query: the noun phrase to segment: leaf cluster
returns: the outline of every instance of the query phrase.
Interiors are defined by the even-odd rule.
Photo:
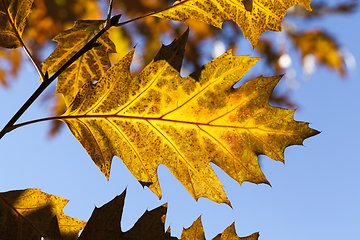
[[[112,158],[117,155],[139,181],[149,183],[149,187],[160,199],[162,194],[157,175],[158,164],[164,164],[196,200],[202,196],[216,202],[231,204],[218,178],[209,163],[215,164],[241,185],[244,181],[269,184],[258,163],[258,156],[264,154],[277,161],[284,162],[284,149],[292,145],[302,145],[304,139],[320,133],[308,127],[308,123],[295,121],[293,116],[295,111],[271,106],[269,102],[273,91],[282,76],[265,77],[261,75],[237,88],[233,87],[259,59],[246,56],[234,56],[231,49],[183,78],[180,73],[188,40],[189,29],[182,34],[175,28],[178,37],[169,45],[163,45],[152,61],[135,75],[129,70],[135,53],[133,48],[112,65],[111,55],[117,51],[118,45],[111,40],[110,29],[122,29],[124,25],[143,19],[158,27],[157,32],[161,32],[172,25],[153,17],[184,22],[191,19],[219,28],[228,20],[234,21],[254,48],[259,43],[260,35],[266,31],[280,31],[282,22],[287,10],[297,3],[311,12],[310,0],[283,0],[274,5],[273,1],[253,1],[252,6],[225,0],[183,0],[161,10],[162,2],[141,3],[138,11],[155,10],[148,14],[120,23],[121,14],[112,16],[113,2],[111,2],[106,20],[78,20],[71,29],[60,32],[54,39],[59,45],[40,66],[38,56],[32,54],[25,43],[23,35],[27,21],[32,23],[60,22],[59,30],[65,25],[67,16],[73,17],[77,14],[85,18],[86,14],[74,11],[66,14],[60,10],[83,2],[65,3],[52,18],[45,20],[40,13],[46,16],[44,9],[50,9],[55,3],[36,1],[34,11],[38,13],[38,18],[30,16],[33,0],[19,1],[0,0],[0,46],[4,48],[23,48],[39,72],[41,83],[39,87],[8,123],[0,133],[0,138],[19,127],[33,123],[51,120],[59,120],[65,123],[103,174],[109,179]],[[8,239],[121,239],[174,239],[164,229],[165,206],[145,213],[130,231],[123,233],[120,227],[125,196],[125,192],[100,208],[95,209],[88,223],[65,216],[62,211],[68,200],[44,193],[37,189],[28,189],[0,193],[1,222],[0,233]],[[341,59],[336,54],[337,47],[326,33],[310,32],[301,35],[293,33],[292,37],[304,54],[315,53],[319,61],[337,69],[342,75],[345,71]],[[39,119],[15,125],[20,117],[42,92],[57,79],[56,93],[60,95],[59,105],[67,111],[60,116]],[[205,239],[200,216],[189,229],[184,230],[181,239]],[[214,239],[258,239],[260,233],[241,238],[236,235],[233,223]],[[31,47],[43,44],[50,35],[43,34],[39,25],[28,32],[37,41]],[[320,47],[325,42],[333,54],[325,56]],[[123,7],[131,8],[140,1],[124,1]],[[86,8],[90,13],[96,4],[90,0]],[[123,35],[130,34],[121,30]],[[78,238],[78,232],[84,229]]]
[[[336,37],[326,31],[324,33],[333,46],[332,54],[338,59],[330,62],[322,60],[315,50],[304,52],[298,41],[294,41],[293,35],[301,35],[317,31],[318,29],[309,28],[310,23],[320,20],[328,15],[353,13],[358,5],[358,0],[344,0],[334,5],[324,1],[312,1],[311,6],[313,11],[309,12],[303,7],[296,5],[289,9],[284,19],[282,33],[291,45],[278,44],[274,38],[278,36],[268,34],[260,38],[255,50],[264,57],[268,67],[267,71],[279,74],[293,71],[293,67],[281,64],[281,59],[290,56],[293,63],[297,62],[295,58],[300,56],[303,62],[305,78],[313,73],[304,67],[309,65],[309,59],[315,57],[319,63],[335,70],[343,76],[346,77],[346,68],[344,68],[344,57],[341,46]],[[75,19],[99,19],[104,15],[103,6],[108,3],[104,0],[100,1],[90,0],[62,1],[51,1],[37,0],[33,3],[32,10],[22,37],[32,51],[32,55],[37,63],[43,62],[44,50],[52,47],[54,43],[50,41],[60,32],[67,30],[72,26]],[[142,38],[141,51],[141,58],[135,58],[136,71],[140,70],[144,65],[151,61],[161,45],[160,39],[177,38],[184,30],[184,25],[158,18],[145,18],[140,21],[133,22],[120,28],[112,28],[108,30],[110,36],[116,47],[117,53],[110,54],[110,62],[115,62],[126,54],[129,48],[139,43],[138,39]],[[207,24],[195,20],[187,19],[187,24],[191,27],[192,36],[187,43],[187,50],[185,54],[185,71],[198,68],[204,63],[217,56],[214,52],[205,50],[202,45],[219,44],[227,49],[232,48],[235,55],[239,53],[239,48],[243,33],[233,21],[225,21],[222,27],[224,31]],[[144,14],[165,8],[174,2],[167,0],[141,1],[135,0],[133,1],[114,1],[113,12],[126,13],[127,18],[134,18]],[[4,86],[11,86],[11,79],[15,79],[23,64],[24,59],[17,50],[8,51],[0,48],[0,83]],[[292,101],[290,97],[291,87],[286,91],[275,90],[271,96],[270,101],[276,105],[291,108],[297,108],[297,103]],[[50,114],[55,116],[63,114],[67,109],[62,98],[49,95],[43,97],[43,102],[51,102]],[[56,135],[64,125],[56,121],[52,121],[52,126],[49,132],[50,137]],[[243,0],[246,11],[252,12],[252,0]],[[316,45],[316,38],[306,38],[310,45]],[[293,54],[292,48],[296,48],[300,54],[297,56]],[[290,80],[295,82],[299,77]],[[300,21],[305,22],[299,26]],[[302,73],[297,73],[298,77]]]

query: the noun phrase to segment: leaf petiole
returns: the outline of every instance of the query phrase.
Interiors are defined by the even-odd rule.
[[[42,80],[45,81],[45,76],[43,72],[41,70],[40,65],[36,61],[29,50],[26,46],[24,42],[23,42],[21,38],[20,40],[23,46],[23,48],[26,53],[39,73]]]
[[[190,0],[185,0],[183,1],[182,1],[169,7],[159,10],[152,12],[136,18],[128,20],[129,21],[122,22],[115,25],[113,26],[122,26],[131,22],[142,19],[143,18],[165,11],[178,6],[179,5],[181,5],[189,1]]]

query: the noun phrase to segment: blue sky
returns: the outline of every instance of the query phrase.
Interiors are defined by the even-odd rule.
[[[263,156],[259,160],[263,171],[273,187],[245,183],[241,186],[214,167],[233,206],[233,210],[224,204],[216,204],[201,198],[197,204],[163,165],[158,168],[164,198],[160,201],[147,189],[143,190],[118,157],[113,159],[110,181],[106,180],[79,143],[66,127],[55,139],[48,138],[49,123],[40,123],[20,128],[6,135],[0,142],[0,192],[27,188],[39,188],[44,192],[63,197],[70,200],[64,211],[67,215],[86,221],[90,216],[95,206],[99,207],[123,191],[128,186],[123,226],[124,230],[129,229],[148,206],[150,209],[169,201],[168,217],[166,224],[171,226],[175,235],[179,236],[183,226],[189,227],[200,213],[209,240],[235,220],[238,236],[244,236],[260,230],[260,240],[273,239],[282,240],[355,239],[360,222],[360,160],[358,155],[360,130],[358,123],[360,116],[360,87],[359,74],[355,68],[349,69],[347,78],[342,79],[333,71],[319,66],[309,80],[304,80],[298,58],[293,58],[293,66],[297,73],[297,88],[292,93],[292,98],[299,106],[295,114],[295,120],[310,122],[310,127],[318,130],[322,133],[304,141],[304,146],[290,146],[285,151],[285,165]],[[19,77],[13,80],[9,89],[0,88],[1,129],[7,122],[38,86],[38,76],[30,62],[26,61]],[[360,51],[358,45],[360,37],[360,11],[354,14],[326,17],[310,25],[320,28],[324,28],[339,41],[339,45],[346,47],[359,63]],[[37,100],[24,115],[19,122],[40,118],[48,116],[47,106]],[[247,76],[267,75],[267,71],[260,61]],[[249,42],[241,41],[241,51],[237,53],[258,56],[251,48]],[[286,85],[286,75],[281,84]]]

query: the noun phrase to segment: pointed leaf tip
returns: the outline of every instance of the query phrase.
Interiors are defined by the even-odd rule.
[[[121,228],[121,222],[123,214],[123,210],[126,194],[125,190],[123,193],[101,207],[99,208],[95,208],[90,218],[88,223],[78,239],[81,240],[86,240],[90,239],[94,240],[113,239],[132,239],[151,240],[155,239],[160,240],[173,240],[178,239],[169,235],[171,234],[164,231],[164,223],[162,222],[162,218],[166,212],[166,208],[161,206],[151,211],[147,211],[142,215],[131,229],[127,231],[123,231]]]
[[[205,236],[204,231],[202,224],[201,217],[198,218],[198,219],[194,221],[192,225],[188,228],[183,230],[180,240],[194,240],[192,239],[201,240],[205,240]],[[257,232],[245,237],[240,237],[236,234],[235,225],[233,222],[232,224],[227,227],[224,231],[212,239],[215,240],[258,240],[260,234]]]
[[[122,15],[123,14],[118,14],[120,15],[116,15],[111,18],[111,26],[115,26],[119,24],[119,21]]]

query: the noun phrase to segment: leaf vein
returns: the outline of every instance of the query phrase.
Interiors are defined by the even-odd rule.
[[[222,143],[209,133],[203,129],[199,126],[198,126],[200,129],[212,138],[213,138],[215,142],[216,142],[224,149],[233,157],[234,161],[237,160],[244,168],[245,170],[246,168],[246,171],[253,175],[249,169],[247,169],[245,165],[235,156],[230,152],[231,151],[227,149]]]
[[[131,142],[122,131],[114,122],[107,118],[107,119],[114,127],[114,128],[118,130],[118,131],[130,146],[135,153],[137,157],[139,160],[139,161],[143,167],[144,170],[145,168],[146,174],[149,178],[150,179],[152,180],[149,173],[148,174],[148,170],[143,163],[143,160],[142,162],[141,158]]]
[[[193,183],[193,179],[192,181],[191,175],[189,171],[189,167],[190,169],[191,167],[194,172],[198,172],[192,166],[186,159],[173,143],[156,127],[148,120],[146,120],[158,133],[162,135],[164,139],[168,141],[168,142],[179,155],[183,160],[187,166],[190,166],[187,168],[188,172],[189,178],[191,182],[191,185],[193,189],[194,194],[195,193],[195,189]],[[206,183],[205,179],[202,178],[200,174],[199,174],[203,181]],[[207,184],[210,186],[212,185]]]

